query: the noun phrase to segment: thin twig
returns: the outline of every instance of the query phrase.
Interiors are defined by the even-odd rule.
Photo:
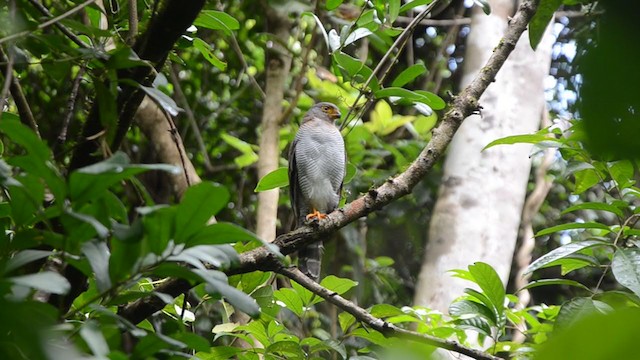
[[[304,275],[301,271],[294,267],[280,267],[277,272],[295,281],[300,285],[346,312],[352,315],[358,320],[364,323],[383,334],[386,337],[393,337],[407,339],[463,354],[476,359],[498,360],[499,358],[478,350],[466,347],[456,342],[440,338],[430,335],[401,328],[391,323],[385,321],[372,315],[364,309],[358,306],[334,292],[325,288]]]
[[[204,161],[204,165],[207,172],[212,172],[212,166],[206,146],[191,107],[181,87],[179,79],[174,66],[169,66],[169,72],[172,85],[173,84],[175,93],[181,106],[185,109],[186,116],[193,131]]]
[[[11,73],[10,76],[12,78],[9,89],[19,114],[21,121],[32,128],[35,134],[40,137],[38,126],[18,79]],[[10,63],[1,47],[0,48],[0,60]],[[1,114],[2,107],[0,107],[0,118]],[[5,94],[2,98],[3,100],[6,96]],[[0,69],[2,69],[1,65]]]
[[[2,43],[18,38],[29,35],[35,31],[40,30],[57,23],[62,20],[74,14],[85,7],[95,2],[97,0],[88,0],[81,4],[80,4],[66,12],[43,23],[38,25],[35,30],[27,30],[10,35],[0,39],[0,43]]]
[[[231,34],[231,44],[238,57],[245,72],[249,78],[251,83],[258,92],[263,100],[266,96],[264,90],[260,86],[254,77],[250,74],[247,63],[242,52],[235,36],[235,35]]]
[[[462,18],[446,19],[424,19],[419,22],[419,25],[428,26],[452,26],[469,25],[471,22],[471,18],[467,17]],[[413,18],[409,17],[402,16],[398,16],[396,22],[403,24],[408,24],[412,22]]]
[[[7,65],[4,72],[4,77],[5,75],[4,81],[0,95],[0,111],[3,112],[5,107],[8,103],[8,96],[9,88],[11,84],[13,77],[13,72],[14,58],[13,53],[10,48],[7,61]],[[0,112],[0,118],[1,114]]]
[[[131,46],[134,44],[136,36],[138,31],[138,27],[137,0],[128,0],[129,22],[129,29],[127,37],[127,44]]]
[[[74,79],[69,99],[67,103],[67,108],[65,116],[63,120],[62,128],[57,138],[57,142],[54,150],[54,154],[57,154],[66,141],[67,137],[68,128],[70,124],[72,116],[73,116],[76,102],[77,100],[80,84],[87,66],[83,63],[80,67],[76,76]]]

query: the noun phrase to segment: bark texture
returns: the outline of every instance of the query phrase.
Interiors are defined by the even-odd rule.
[[[286,81],[289,75],[291,64],[291,58],[287,51],[278,42],[274,42],[273,47],[268,51],[265,98],[261,124],[261,132],[259,144],[259,158],[257,166],[259,179],[277,169],[280,156],[279,143],[279,133],[280,127],[279,120],[282,116],[282,106]],[[279,188],[258,193],[258,201],[256,227],[256,234],[261,238],[267,241],[274,241],[276,233]],[[271,9],[267,11],[269,31],[284,44],[288,43],[291,27],[288,15]]]
[[[493,140],[511,135],[531,133],[537,130],[544,107],[544,80],[549,70],[552,39],[548,36],[540,43],[536,52],[531,49],[526,33],[521,38],[511,56],[486,92],[480,98],[481,114],[469,116],[463,123],[453,139],[445,164],[443,181],[429,229],[429,240],[416,289],[414,303],[446,312],[451,302],[463,293],[463,289],[470,286],[469,282],[451,276],[448,270],[465,268],[476,261],[486,262],[495,268],[505,284],[508,280],[530,168],[529,146],[523,144],[498,146],[482,151]],[[494,48],[508,24],[508,18],[514,9],[512,0],[491,1],[492,13],[489,17],[477,9],[472,17],[471,31],[467,43],[468,52],[465,61],[463,86],[467,86],[478,73],[483,74],[481,67],[494,52]]]

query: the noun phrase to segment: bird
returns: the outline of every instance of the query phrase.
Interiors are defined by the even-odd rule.
[[[319,102],[312,106],[303,117],[301,124],[290,148],[288,172],[290,188],[290,199],[294,217],[294,229],[303,226],[307,221],[324,219],[328,214],[336,209],[340,201],[343,183],[346,171],[346,154],[344,141],[335,121],[341,117],[340,109],[334,104],[327,102]],[[298,269],[316,282],[320,279],[321,260],[323,249],[322,240],[309,245],[298,252]]]

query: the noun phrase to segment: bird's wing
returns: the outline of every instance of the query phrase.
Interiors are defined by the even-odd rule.
[[[289,184],[290,200],[294,217],[294,222],[293,229],[297,228],[300,224],[300,219],[301,215],[304,216],[304,206],[298,177],[298,173],[296,159],[296,153],[297,137],[291,144],[289,152],[289,161],[288,170]]]

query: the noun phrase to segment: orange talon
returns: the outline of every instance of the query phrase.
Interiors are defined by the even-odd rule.
[[[314,219],[322,220],[326,218],[328,216],[325,214],[321,213],[317,210],[314,208],[312,213],[306,215],[306,221]]]

